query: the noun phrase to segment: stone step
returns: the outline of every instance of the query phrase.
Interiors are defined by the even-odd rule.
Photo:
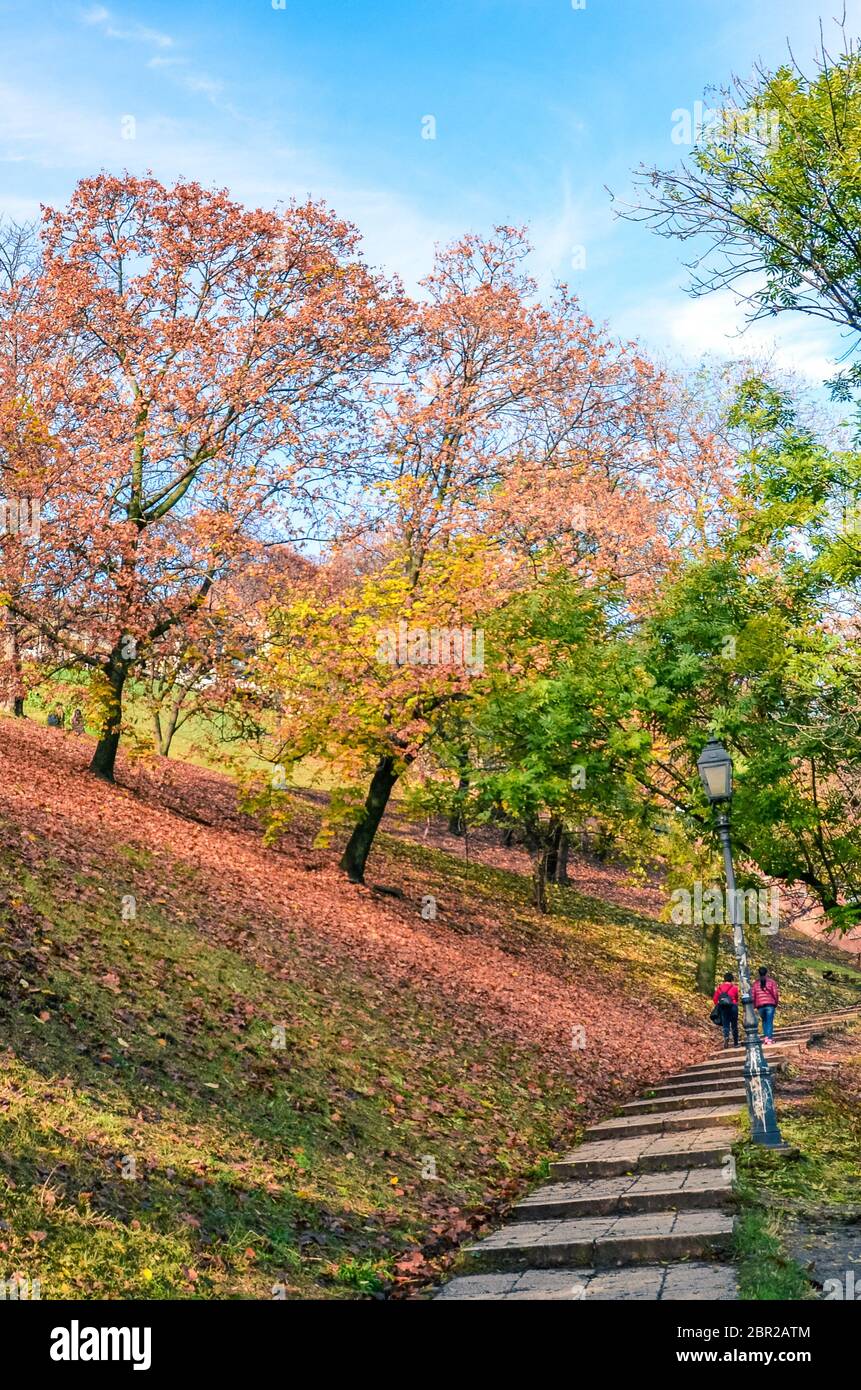
[[[713,1127],[670,1134],[646,1135],[591,1141],[585,1143],[568,1155],[550,1165],[551,1176],[557,1180],[598,1177],[674,1170],[684,1167],[719,1167],[730,1156],[733,1135],[730,1127]]]
[[[810,1038],[821,1036],[839,1025],[823,1025],[822,1027],[810,1028],[799,1030],[775,1030],[773,1037],[773,1046],[781,1043],[790,1044],[802,1043]],[[744,1041],[744,1031],[743,1024],[739,1020],[739,1036]]]
[[[668,1078],[664,1084],[683,1082],[718,1081],[731,1081],[741,1076],[744,1070],[745,1059],[743,1051],[734,1066],[710,1067],[677,1073]],[[770,1070],[777,1072],[783,1068],[787,1059],[785,1056],[775,1057],[766,1049],[766,1057]]]
[[[733,1201],[733,1191],[728,1169],[686,1169],[546,1184],[516,1205],[511,1214],[515,1220],[536,1220],[561,1219],[584,1215],[606,1215],[672,1209],[713,1208],[728,1205]]]
[[[582,1146],[551,1165],[552,1181],[519,1202],[506,1226],[465,1251],[467,1268],[477,1271],[455,1278],[434,1296],[450,1300],[574,1300],[583,1298],[617,1300],[734,1300],[738,1295],[732,1268],[712,1261],[730,1253],[733,1194],[730,1159],[734,1126],[745,1106],[744,1074],[744,1045],[735,1050],[721,1050],[660,1083],[653,1091],[623,1106],[620,1116],[591,1127]],[[764,1051],[775,1074],[827,1027],[852,1022],[861,1012],[861,1005],[776,1031],[774,1044]]]
[[[736,1089],[743,1086],[743,1076],[710,1078],[705,1080],[695,1080],[682,1076],[676,1081],[660,1085],[642,1099],[646,1100],[670,1098],[685,1094],[709,1096],[730,1088]]]
[[[457,1277],[440,1289],[434,1296],[435,1300],[452,1301],[473,1300],[490,1301],[694,1301],[709,1300],[732,1301],[737,1299],[737,1285],[732,1266],[703,1262],[686,1262],[676,1265],[641,1265],[612,1270],[581,1269],[572,1272],[560,1270],[530,1270]]]
[[[682,1211],[669,1210],[608,1216],[580,1216],[566,1220],[522,1221],[510,1224],[464,1250],[463,1259],[468,1272],[501,1272],[518,1269],[593,1268],[720,1255],[728,1251],[732,1240],[733,1216],[721,1208]]]
[[[787,1024],[792,1027],[817,1025],[826,1022],[845,1021],[853,1015],[857,1016],[861,1010],[861,1005],[855,1004],[844,1008],[832,1010],[825,1014],[814,1018],[800,1021],[795,1024]]]
[[[664,1095],[641,1099],[626,1104],[621,1107],[623,1115],[632,1115],[700,1108],[706,1105],[726,1105],[733,1103],[742,1107],[746,1100],[746,1093],[743,1086],[725,1087],[709,1092],[681,1090],[678,1095]]]
[[[643,1096],[643,1100],[681,1094],[701,1092],[705,1095],[725,1089],[741,1088],[744,1084],[744,1069],[743,1064],[739,1069],[729,1072],[689,1075],[685,1073],[680,1073],[662,1083]],[[770,1071],[775,1078],[783,1072],[784,1063],[776,1061],[769,1066]]]
[[[684,1069],[682,1074],[691,1076],[700,1075],[705,1072],[729,1072],[744,1065],[746,1049],[742,1043],[736,1048],[732,1048],[720,1053],[716,1057],[690,1066]],[[763,1051],[768,1059],[785,1060],[797,1053],[798,1049],[784,1045],[780,1047],[776,1045],[765,1045]]]
[[[740,1035],[739,1044],[726,1049],[722,1048],[711,1056],[701,1061],[693,1063],[683,1069],[687,1071],[695,1071],[699,1069],[732,1064],[739,1055],[743,1057],[746,1049],[744,1038]],[[777,1056],[794,1055],[804,1048],[802,1043],[785,1042],[780,1044],[775,1043],[769,1044],[764,1042],[763,1047],[769,1053]]]
[[[725,1125],[738,1124],[740,1117],[740,1104],[726,1105],[708,1105],[688,1110],[621,1116],[600,1123],[587,1129],[585,1135],[586,1140],[629,1136],[634,1135],[667,1133]]]

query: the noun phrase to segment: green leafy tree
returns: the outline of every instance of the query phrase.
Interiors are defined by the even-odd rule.
[[[647,741],[634,720],[633,684],[624,668],[630,650],[615,637],[610,620],[612,602],[598,590],[588,591],[563,568],[536,574],[536,582],[489,617],[486,626],[486,676],[459,710],[450,765],[458,770],[446,780],[432,779],[418,798],[445,811],[455,807],[466,823],[477,824],[500,820],[514,829],[533,856],[535,905],[546,911],[549,867],[559,847],[561,831],[583,825],[591,818],[622,814],[634,788],[627,767]]]
[[[692,289],[697,295],[731,286],[745,300],[753,319],[794,311],[821,318],[849,330],[855,346],[861,327],[861,52],[841,27],[842,51],[833,59],[824,48],[809,77],[792,61],[771,72],[757,67],[752,81],[737,81],[719,96],[719,105],[697,136],[690,159],[673,170],[642,169],[638,175],[643,197],[635,208],[624,209],[620,215],[650,223],[660,233],[692,245]],[[861,382],[861,366],[855,365],[842,382],[843,391]]]
[[[695,760],[710,732],[724,738],[734,755],[737,776],[733,812],[735,840],[744,859],[768,879],[807,885],[837,928],[854,921],[861,888],[858,800],[854,788],[861,757],[861,727],[857,712],[861,659],[852,593],[838,581],[837,568],[847,562],[841,540],[831,529],[835,485],[845,478],[847,463],[797,426],[787,402],[760,382],[749,382],[740,397],[736,419],[753,428],[756,441],[746,457],[734,521],[714,547],[685,565],[666,587],[641,635],[645,680],[640,699],[653,750],[645,788],[660,804],[672,806],[686,818],[693,837],[709,822],[695,773]]]

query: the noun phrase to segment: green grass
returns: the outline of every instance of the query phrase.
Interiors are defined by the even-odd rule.
[[[810,1098],[798,1106],[778,1106],[778,1113],[782,1136],[786,1141],[800,1150],[801,1158],[791,1162],[783,1162],[754,1145],[745,1145],[740,1152],[738,1166],[739,1189],[750,1198],[776,1198],[782,1203],[802,1211],[805,1206],[838,1210],[854,1204],[861,1207],[861,1169],[858,1162],[861,1149],[861,1037],[856,1026],[852,1031],[853,1038],[858,1036],[859,1056],[842,1068],[842,1079],[817,1086]]]
[[[781,1240],[779,1219],[757,1208],[748,1208],[741,1213],[737,1221],[734,1236],[734,1251],[738,1266],[739,1298],[743,1300],[798,1301],[812,1296],[811,1286],[805,1272],[798,1263],[786,1257]]]
[[[291,1296],[351,1297],[372,1294],[390,1283],[396,1261],[421,1242],[451,1243],[446,1231],[462,1212],[483,1209],[491,1193],[535,1170],[576,1108],[569,1087],[548,1073],[540,1053],[487,1039],[447,1046],[437,1019],[406,990],[381,1001],[372,981],[346,968],[339,975],[304,958],[294,980],[281,979],[202,939],[193,928],[149,905],[130,923],[119,915],[128,865],[140,860],[141,850],[126,846],[102,872],[67,881],[60,864],[44,863],[36,879],[13,856],[0,854],[0,1196],[0,1278],[19,1272],[41,1283],[43,1298],[268,1298],[280,1286]],[[186,872],[187,920],[199,915],[206,887]],[[421,1176],[425,1156],[434,1157],[436,1179]]]
[[[841,952],[839,959],[811,959],[808,963],[808,967],[812,973],[822,976],[827,971],[831,971],[847,977],[861,986],[861,972],[851,964],[851,958],[846,952]]]
[[[861,1147],[861,1053],[841,1066],[840,1079],[816,1086],[809,1097],[797,1104],[778,1104],[778,1117],[783,1139],[799,1150],[798,1157],[786,1158],[745,1141],[737,1147],[737,1190],[741,1211],[736,1233],[741,1296],[750,1299],[800,1299],[814,1295],[805,1271],[786,1255],[781,1234],[788,1219],[813,1214],[836,1225],[861,1211],[861,1173],[858,1158]],[[861,1046],[861,1033],[857,1024],[849,1031]]]

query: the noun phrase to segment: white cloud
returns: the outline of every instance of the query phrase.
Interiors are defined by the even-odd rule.
[[[161,48],[172,48],[175,40],[169,35],[136,22],[120,28],[111,12],[103,6],[97,5],[79,15],[85,25],[99,28],[106,37],[116,40],[140,43]]]
[[[614,228],[611,208],[606,197],[574,196],[570,176],[566,169],[561,178],[561,198],[557,209],[533,220],[527,230],[534,249],[531,268],[541,288],[545,290],[559,280],[566,281],[575,293],[580,291],[581,272],[596,265],[603,257]]]
[[[739,298],[728,289],[691,299],[676,288],[631,306],[617,316],[616,324],[627,334],[675,355],[696,360],[706,353],[728,358],[760,357],[773,360],[778,366],[819,384],[837,374],[837,359],[843,347],[837,333],[814,320],[790,313],[746,326],[744,308]]]
[[[176,77],[182,87],[190,93],[204,95],[213,100],[223,92],[225,86],[220,80],[212,78],[203,73],[190,71],[186,72],[177,72]]]
[[[136,98],[136,139],[122,139],[121,111],[105,112],[77,100],[64,103],[45,89],[0,84],[0,162],[14,162],[17,171],[24,163],[35,169],[39,198],[24,201],[10,190],[0,190],[0,212],[20,218],[37,215],[39,201],[62,206],[78,178],[101,169],[142,173],[150,169],[167,184],[182,176],[229,189],[233,196],[249,205],[271,206],[290,199],[321,198],[361,230],[367,260],[389,273],[398,272],[409,291],[431,270],[434,245],[462,231],[436,214],[427,214],[406,195],[359,185],[309,151],[288,146],[264,125],[248,118],[227,125],[228,112],[217,126],[145,112],[144,103]]]
[[[81,22],[98,29],[105,38],[139,44],[159,50],[157,54],[147,59],[147,68],[163,73],[174,84],[193,95],[202,95],[214,103],[224,90],[223,82],[191,67],[188,58],[171,52],[168,56],[165,51],[175,49],[176,41],[171,35],[155,30],[137,22],[121,27],[106,7],[98,5],[80,15]]]

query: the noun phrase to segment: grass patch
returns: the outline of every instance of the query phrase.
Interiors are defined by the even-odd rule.
[[[806,1097],[777,1103],[778,1117],[783,1138],[801,1152],[791,1160],[746,1141],[737,1146],[737,1192],[742,1210],[735,1234],[743,1298],[794,1300],[815,1296],[805,1271],[785,1254],[781,1234],[788,1220],[813,1216],[825,1224],[837,1226],[861,1213],[861,1173],[857,1164],[861,1147],[861,1055],[842,1062],[838,1075],[824,1083],[812,1083]],[[849,1033],[857,1037],[857,1025]]]
[[[802,1152],[799,1159],[787,1163],[755,1145],[743,1145],[739,1151],[737,1168],[740,1190],[751,1198],[770,1196],[801,1211],[805,1207],[833,1209],[836,1215],[845,1206],[861,1206],[861,1175],[858,1158],[861,1148],[861,1059],[861,1055],[841,1067],[841,1078],[816,1085],[809,1098],[796,1105],[778,1105],[779,1122],[784,1139]]]
[[[445,1251],[470,1228],[464,1223],[547,1158],[578,1109],[570,1085],[549,1073],[540,1052],[475,1035],[452,1046],[440,1032],[440,1020],[406,988],[383,1000],[371,980],[346,967],[339,974],[304,957],[294,979],[282,979],[201,938],[192,925],[206,890],[189,875],[173,878],[188,901],[169,919],[153,904],[138,905],[135,921],[122,921],[120,907],[134,850],[72,883],[59,865],[46,864],[36,878],[11,855],[0,853],[0,1251],[0,1278],[19,1273],[41,1283],[42,1298],[257,1298],[373,1296],[390,1284],[397,1262],[420,1248]]]
[[[743,1300],[788,1301],[799,1301],[813,1296],[809,1280],[800,1265],[786,1256],[781,1242],[779,1218],[758,1208],[748,1208],[741,1213],[736,1223],[734,1238],[734,1249],[738,1267],[739,1298]]]

